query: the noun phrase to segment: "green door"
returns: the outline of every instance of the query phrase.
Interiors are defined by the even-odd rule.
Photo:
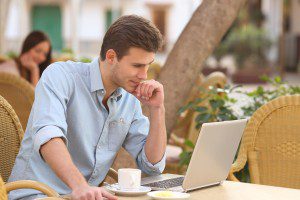
[[[32,25],[32,30],[39,30],[43,31],[49,36],[51,41],[52,47],[55,51],[61,51],[63,45],[62,36],[61,13],[60,8],[59,6],[51,5],[43,6],[37,5],[39,6],[34,6],[32,9],[31,15]]]

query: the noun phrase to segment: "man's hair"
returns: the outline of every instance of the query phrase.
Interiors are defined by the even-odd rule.
[[[110,49],[112,49],[116,52],[118,60],[127,54],[130,47],[134,47],[141,48],[149,52],[153,52],[155,53],[161,48],[162,44],[162,36],[158,29],[148,20],[139,16],[135,15],[127,15],[121,17],[110,26],[103,39],[100,55],[103,62],[106,56],[106,52]]]

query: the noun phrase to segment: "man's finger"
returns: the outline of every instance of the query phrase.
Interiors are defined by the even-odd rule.
[[[102,190],[97,190],[99,191],[96,191],[95,195],[95,199],[98,200],[103,200],[102,194]]]
[[[148,97],[151,98],[155,89],[155,87],[151,86],[153,87],[149,87],[148,93]]]
[[[139,84],[135,90],[136,94],[137,97],[141,96],[140,91],[141,84]]]
[[[110,200],[117,200],[117,197],[108,192],[104,189],[102,191],[102,196],[108,198]]]
[[[144,92],[145,86],[146,84],[144,82],[139,84],[140,88],[140,96],[143,97],[145,96]]]
[[[146,100],[149,96],[148,95],[148,91],[151,86],[148,84],[144,84],[142,90],[142,96],[145,97],[146,97]]]

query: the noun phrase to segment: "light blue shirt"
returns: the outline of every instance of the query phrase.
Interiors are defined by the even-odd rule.
[[[60,194],[67,194],[71,193],[71,189],[59,179],[40,155],[39,151],[41,146],[51,139],[57,137],[63,138],[74,163],[83,175],[90,185],[97,186],[103,181],[119,149],[123,146],[131,155],[135,159],[138,166],[142,171],[150,175],[160,174],[163,170],[165,166],[165,154],[162,160],[154,165],[149,162],[146,157],[144,147],[147,137],[149,129],[149,121],[142,113],[140,102],[131,94],[120,88],[115,91],[107,101],[109,113],[101,102],[106,92],[102,81],[98,59],[95,59],[92,63],[66,62],[58,62],[51,65],[46,69],[37,85],[35,92],[35,98],[22,144],[10,177],[9,182],[17,180],[35,180],[46,184],[54,189]],[[10,199],[16,199],[38,194],[40,192],[33,190],[16,190],[10,193]]]

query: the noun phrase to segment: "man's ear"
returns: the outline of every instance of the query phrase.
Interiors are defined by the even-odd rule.
[[[106,56],[106,61],[110,64],[114,64],[115,60],[116,58],[117,60],[117,55],[115,51],[113,49],[109,49],[108,51],[107,49]]]

